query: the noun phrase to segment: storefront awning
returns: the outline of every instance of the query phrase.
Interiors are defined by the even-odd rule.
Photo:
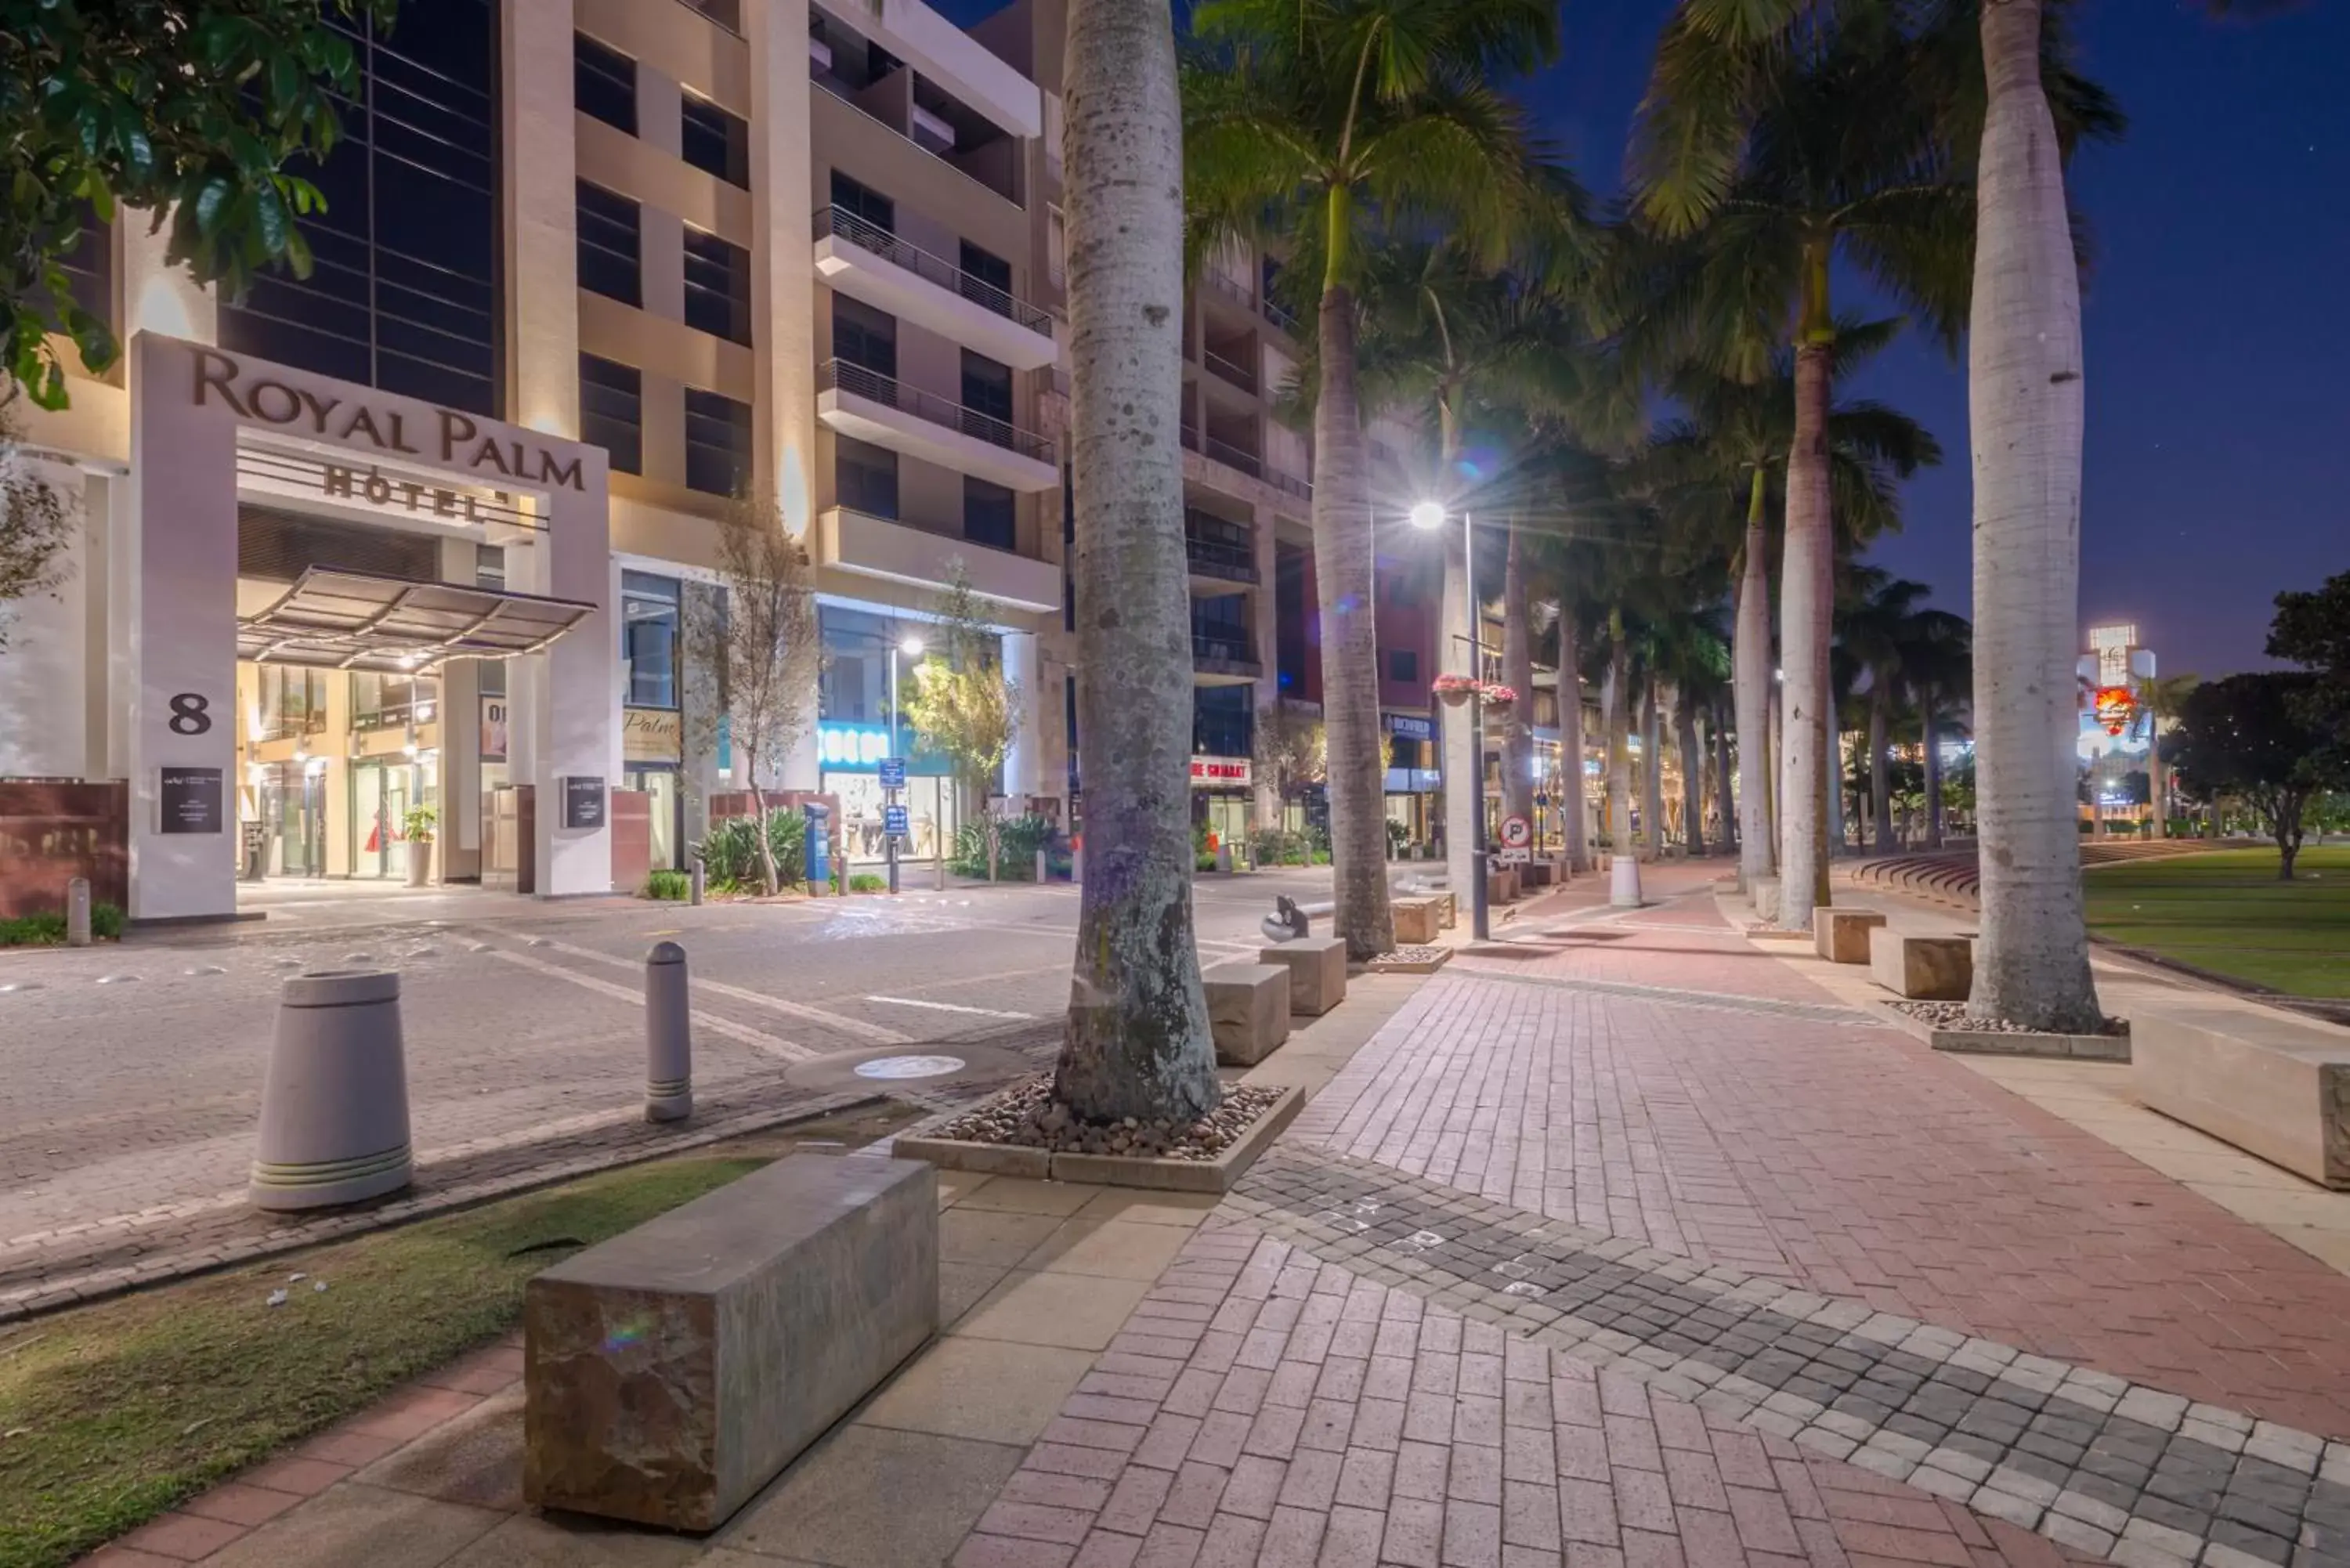
[[[499,659],[541,650],[595,610],[592,604],[447,583],[413,581],[312,566],[280,599],[255,614],[239,618],[238,658],[257,662],[393,673],[426,670],[452,658]]]

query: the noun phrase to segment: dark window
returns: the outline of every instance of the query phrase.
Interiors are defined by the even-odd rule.
[[[687,92],[681,96],[681,152],[686,162],[738,187],[748,188],[748,125],[743,119],[704,99]]]
[[[475,578],[477,587],[502,591],[506,582],[504,550],[503,546],[482,545],[475,548]],[[485,659],[478,661],[477,682],[479,695],[483,697],[501,697],[506,694],[505,662],[501,659]]]
[[[639,369],[583,353],[580,357],[582,439],[607,450],[612,470],[633,474],[641,473],[641,375]]]
[[[1193,750],[1195,753],[1222,756],[1250,756],[1253,752],[1253,690],[1245,685],[1195,687]]]
[[[577,269],[579,286],[635,306],[641,305],[640,215],[638,203],[583,180],[577,182]]]
[[[1010,489],[967,475],[964,482],[963,533],[966,541],[1009,551],[1015,548],[1016,519],[1014,494]]]
[[[638,707],[677,708],[677,656],[680,630],[680,586],[677,580],[632,571],[622,572],[623,646],[626,704]]]
[[[1401,683],[1416,682],[1418,679],[1418,655],[1416,650],[1394,649],[1389,652],[1389,680]]]
[[[752,340],[749,301],[750,259],[746,251],[717,236],[688,226],[684,239],[684,316],[688,326],[747,346]]]
[[[894,201],[836,169],[831,175],[831,204],[862,222],[886,232],[894,232]]]
[[[836,292],[833,297],[833,355],[837,358],[894,379],[897,374],[895,318]]]
[[[333,100],[342,133],[323,163],[305,157],[290,160],[286,171],[318,186],[328,208],[301,220],[316,264],[307,278],[276,267],[260,273],[243,299],[220,306],[222,348],[494,418],[504,410],[498,149],[501,141],[497,6],[490,0],[404,0],[396,34],[382,35],[325,6],[324,20],[349,39],[360,71],[358,97]]]
[[[743,493],[752,470],[752,412],[749,406],[719,394],[688,388],[685,392],[686,483],[690,489],[713,494],[738,496]]]
[[[635,60],[580,34],[575,34],[575,106],[581,111],[632,136],[638,134],[637,67]]]
[[[843,435],[835,437],[836,503],[844,508],[888,519],[899,517],[899,469],[897,453]]]
[[[966,349],[962,352],[962,403],[968,410],[1009,426],[1013,416],[1012,372],[1008,367]]]
[[[93,204],[84,202],[80,230],[71,250],[57,259],[68,276],[73,303],[114,328],[119,327],[114,302],[114,270],[111,226],[99,219]]]
[[[741,0],[684,0],[685,4],[729,31],[741,34]]]
[[[1011,264],[966,240],[961,243],[961,293],[966,297],[998,314],[1009,312],[1012,284]]]

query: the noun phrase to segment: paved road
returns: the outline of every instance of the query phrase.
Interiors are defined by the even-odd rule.
[[[421,1161],[550,1159],[633,1123],[642,1091],[641,957],[654,940],[676,940],[688,949],[695,981],[698,1090],[704,1099],[749,1104],[802,1086],[842,1087],[825,1064],[880,1049],[986,1037],[1034,1045],[1049,1038],[1066,993],[1079,900],[1067,887],[972,888],[838,900],[676,906],[622,899],[551,905],[487,894],[333,893],[283,899],[265,922],[75,952],[57,950],[0,957],[0,1303],[15,1289],[186,1241],[191,1224],[255,1223],[240,1210],[279,981],[304,969],[373,963],[400,971],[414,1138]],[[1326,898],[1327,871],[1203,879],[1195,895],[1203,959],[1252,952],[1273,893]]]

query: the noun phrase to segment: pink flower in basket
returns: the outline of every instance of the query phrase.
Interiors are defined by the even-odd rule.
[[[1481,683],[1470,676],[1455,674],[1439,675],[1431,683],[1431,691],[1435,696],[1450,704],[1458,705],[1465,702],[1482,690]]]
[[[1515,690],[1508,686],[1497,683],[1483,686],[1482,690],[1482,701],[1489,707],[1503,708],[1514,704],[1519,698]]]

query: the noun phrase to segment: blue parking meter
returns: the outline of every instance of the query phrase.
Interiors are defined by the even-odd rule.
[[[832,875],[829,855],[829,807],[818,803],[806,803],[802,807],[806,825],[805,864],[806,878],[811,885],[830,882]]]

